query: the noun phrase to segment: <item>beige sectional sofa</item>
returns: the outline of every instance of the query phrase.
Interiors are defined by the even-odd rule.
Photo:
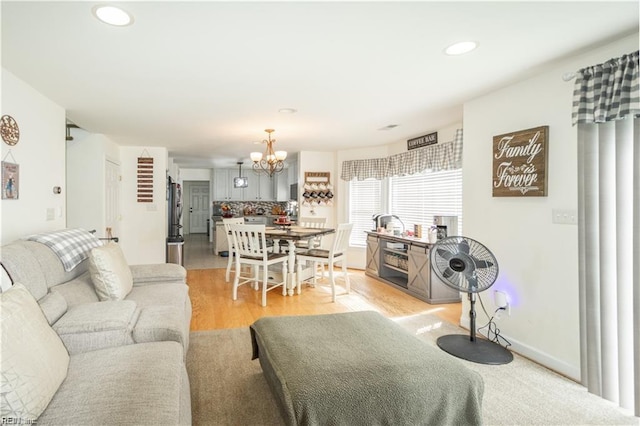
[[[190,390],[185,364],[185,359],[189,343],[189,329],[192,311],[184,267],[173,264],[141,265],[123,265],[122,258],[114,263],[112,253],[118,254],[119,248],[112,241],[109,246],[90,249],[86,258],[70,270],[66,270],[58,255],[42,242],[20,240],[1,247],[0,258],[4,274],[2,353],[2,386],[3,392],[2,417],[24,422],[34,420],[41,424],[191,424]],[[43,367],[41,363],[50,358],[46,352],[31,360],[17,354],[22,350],[33,351],[20,345],[29,344],[28,327],[24,338],[19,335],[12,341],[11,332],[5,332],[5,315],[16,317],[32,312],[19,321],[37,324],[41,315],[43,325],[55,332],[54,342],[58,337],[69,359],[58,363],[58,368],[67,367],[62,380],[42,412],[20,405],[33,397],[19,392],[31,392],[20,388],[20,371]],[[109,297],[110,285],[122,278],[128,284]],[[15,300],[19,300],[18,306],[33,303],[39,310],[15,308]],[[107,291],[98,284],[101,272],[107,285]],[[10,371],[12,357],[20,366]],[[19,381],[7,379],[11,374],[18,375]],[[39,349],[34,342],[34,350],[56,351],[50,348]],[[26,292],[33,301],[24,301]],[[7,279],[13,284],[7,291]]]

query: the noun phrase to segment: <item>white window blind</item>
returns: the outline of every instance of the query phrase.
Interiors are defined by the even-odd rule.
[[[382,212],[382,181],[373,179],[361,180],[363,181],[353,180],[349,182],[349,222],[354,224],[350,239],[350,246],[366,246],[366,236],[365,231],[371,231],[373,227],[372,215]]]
[[[391,205],[388,210],[393,214],[399,216],[407,230],[413,230],[413,224],[423,224],[423,234],[427,228],[432,225],[434,215],[457,216],[459,229],[457,235],[461,235],[462,231],[462,168],[454,170],[444,170],[436,172],[429,172],[407,176],[399,176],[390,178],[390,199]]]

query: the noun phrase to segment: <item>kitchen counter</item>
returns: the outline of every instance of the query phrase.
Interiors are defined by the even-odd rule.
[[[429,243],[426,237],[419,238],[398,236],[388,233],[383,233],[375,231],[364,231],[369,235],[385,238],[386,240],[404,243],[411,244],[424,247],[429,247],[434,245],[434,243]]]

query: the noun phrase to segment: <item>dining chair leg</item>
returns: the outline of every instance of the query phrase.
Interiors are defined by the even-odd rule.
[[[297,286],[299,289],[301,284],[302,270],[302,262],[300,261],[298,261],[296,267],[296,276]]]
[[[236,271],[233,283],[232,296],[232,300],[237,300],[238,287],[240,276],[239,269],[239,265],[237,261],[236,264]]]
[[[345,282],[345,285],[346,293],[350,293],[350,281],[347,269],[347,263],[345,258],[343,258],[341,262],[342,264],[342,270]]]
[[[333,261],[330,261],[328,266],[329,270],[329,276],[331,284],[332,296],[332,302],[335,302],[336,300],[335,278],[333,267],[334,267]]]
[[[225,276],[226,282],[229,282],[230,280],[230,273],[233,261],[233,258],[231,250],[229,250],[229,255],[228,262],[226,270],[226,274]]]
[[[267,288],[268,274],[268,270],[265,266],[263,269],[262,284],[262,305],[264,308],[267,304]]]
[[[253,285],[254,290],[259,290],[259,275],[260,269],[258,266],[254,265],[252,266],[254,278]]]
[[[282,295],[285,296],[287,295],[287,284],[288,276],[287,272],[288,270],[287,265],[287,261],[284,261],[282,265],[282,278],[283,282],[282,286],[283,288]],[[300,294],[300,284],[299,280],[296,279],[297,283],[297,294]],[[291,283],[292,288],[296,283],[292,282]]]

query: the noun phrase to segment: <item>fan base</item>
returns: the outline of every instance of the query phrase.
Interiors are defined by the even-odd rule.
[[[513,354],[505,348],[497,344],[484,339],[476,338],[473,342],[469,336],[463,335],[447,335],[437,338],[437,345],[446,352],[459,358],[482,364],[498,365],[510,363],[513,359]]]

